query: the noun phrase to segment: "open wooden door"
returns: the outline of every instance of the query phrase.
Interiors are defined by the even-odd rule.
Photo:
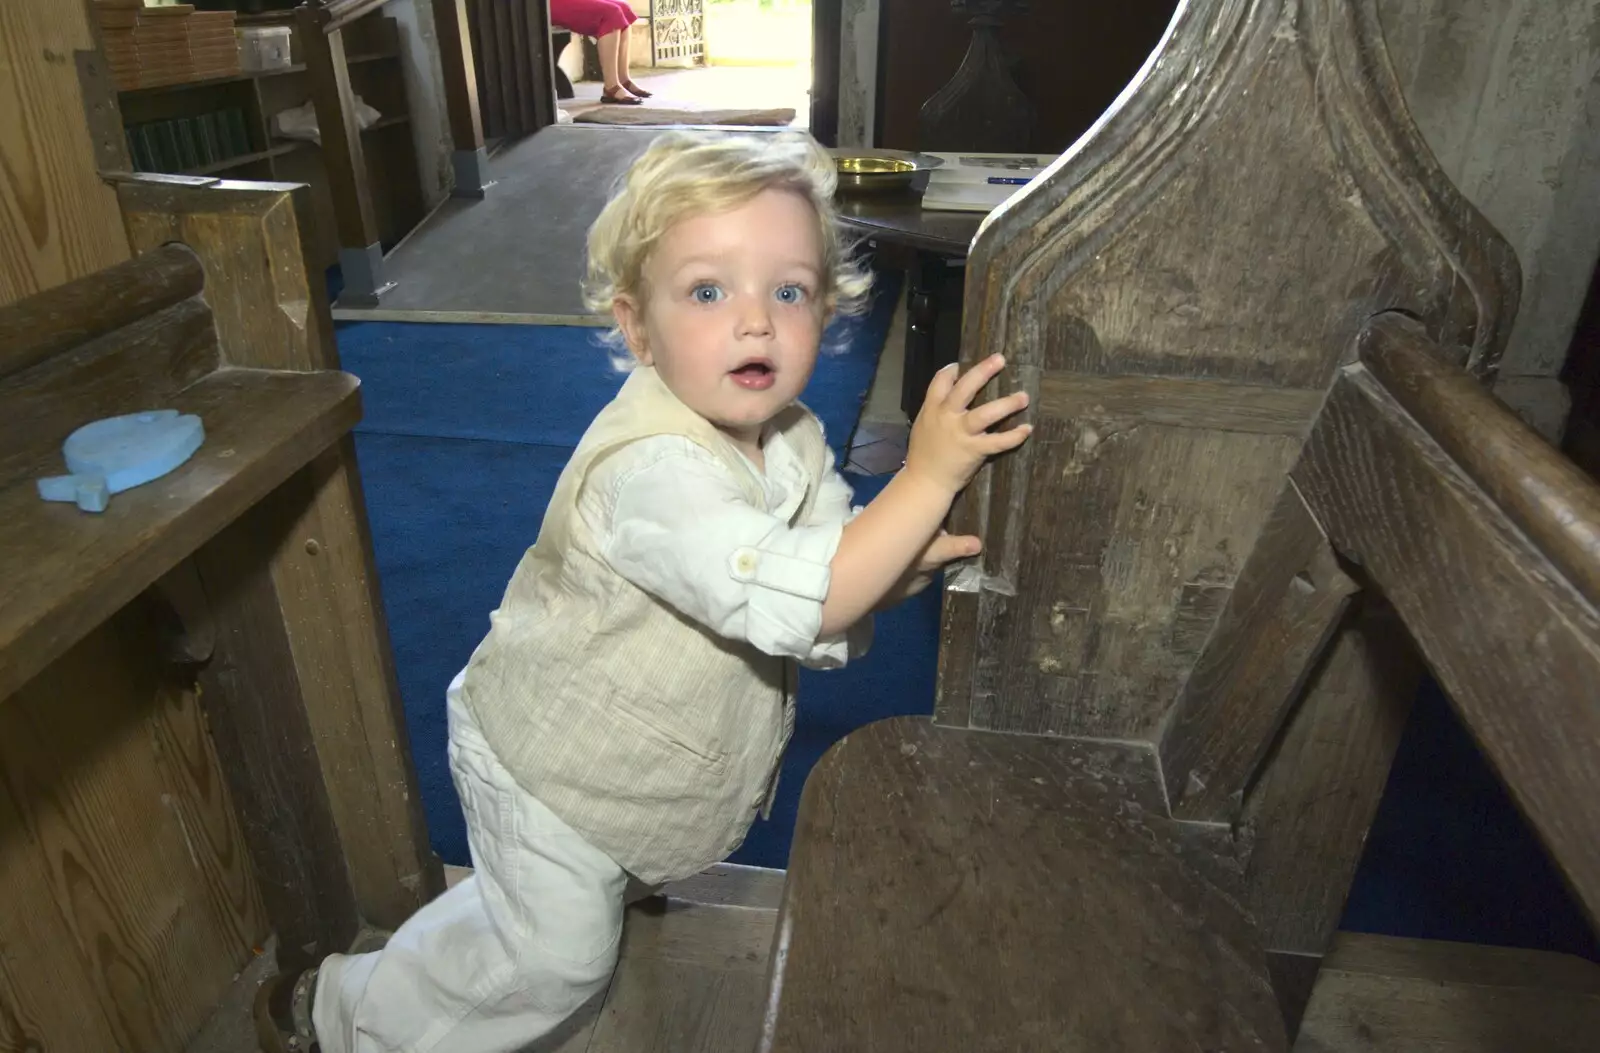
[[[521,139],[556,122],[556,99],[550,38],[551,27],[547,0],[465,0],[476,71],[477,87],[484,137],[491,142]]]

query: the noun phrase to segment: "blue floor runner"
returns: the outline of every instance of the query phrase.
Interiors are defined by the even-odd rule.
[[[355,322],[338,326],[338,346],[343,367],[361,378],[364,412],[358,434],[380,433],[574,447],[595,415],[613,396],[626,376],[613,365],[614,352],[601,342],[604,330],[584,327],[370,322]],[[872,310],[862,317],[842,320],[830,328],[804,401],[819,417],[837,451],[847,442],[858,418],[894,308],[897,283],[889,282],[876,294]]]

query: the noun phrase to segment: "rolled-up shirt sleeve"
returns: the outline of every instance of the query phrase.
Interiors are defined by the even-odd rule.
[[[627,580],[720,635],[749,642],[759,650],[824,668],[842,665],[865,649],[871,628],[822,637],[822,607],[831,582],[830,563],[838,547],[845,517],[823,513],[821,488],[808,521],[797,526],[751,503],[726,466],[692,443],[674,436],[638,442],[595,468],[580,497],[579,509],[610,566]],[[828,481],[844,491],[843,512],[849,513],[849,490],[841,478]]]

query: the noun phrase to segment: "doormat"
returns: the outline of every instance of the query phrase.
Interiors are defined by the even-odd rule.
[[[647,106],[603,105],[578,113],[574,118],[575,123],[635,126],[666,125],[715,126],[752,126],[775,127],[787,126],[795,119],[796,111],[792,108],[752,109],[676,109]]]

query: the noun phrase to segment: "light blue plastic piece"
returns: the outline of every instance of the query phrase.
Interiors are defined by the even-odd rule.
[[[63,451],[70,475],[37,480],[38,493],[46,501],[74,502],[84,511],[101,512],[107,507],[110,495],[138,486],[164,476],[185,463],[204,442],[204,428],[198,415],[181,415],[175,410],[157,410],[99,420],[79,428],[66,439]]]

